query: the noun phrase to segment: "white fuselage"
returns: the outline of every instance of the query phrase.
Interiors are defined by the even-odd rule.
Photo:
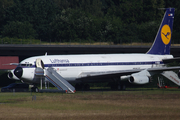
[[[74,82],[77,78],[81,78],[82,76],[81,75],[82,73],[93,72],[93,73],[97,72],[118,71],[122,70],[141,69],[151,68],[156,66],[161,67],[164,65],[162,61],[162,59],[173,58],[173,56],[171,55],[160,55],[140,54],[96,54],[88,55],[53,55],[41,56],[31,57],[24,60],[19,64],[23,64],[23,75],[22,80],[31,81],[34,79],[35,66],[35,62],[37,58],[39,58],[43,61],[45,68],[52,67],[65,79],[70,82]],[[33,66],[28,66],[31,64]]]

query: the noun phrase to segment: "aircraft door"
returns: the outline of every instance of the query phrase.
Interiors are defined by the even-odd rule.
[[[39,76],[44,76],[44,65],[43,61],[39,58],[36,59],[36,64],[35,75],[41,77]]]
[[[39,58],[37,59],[36,60],[36,68],[40,68],[44,69],[44,65],[43,61]]]

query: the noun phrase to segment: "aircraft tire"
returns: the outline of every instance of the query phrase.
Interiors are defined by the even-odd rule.
[[[126,87],[123,83],[121,86],[121,90],[126,90]]]
[[[84,90],[90,90],[90,85],[89,84],[85,84],[84,86]]]
[[[33,92],[39,92],[39,89],[36,87],[32,87],[31,90]]]

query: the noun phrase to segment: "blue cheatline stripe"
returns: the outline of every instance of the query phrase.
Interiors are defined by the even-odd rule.
[[[122,65],[147,65],[158,64],[156,63],[160,64],[164,64],[163,63],[162,61],[151,61],[149,62],[113,62],[99,63],[65,63],[51,64],[46,64],[43,66],[48,67],[70,67],[85,66],[115,66],[119,65],[117,66]],[[21,66],[24,68],[31,68],[27,66],[26,66]],[[33,66],[30,67],[32,68],[33,68],[36,66],[34,65]]]

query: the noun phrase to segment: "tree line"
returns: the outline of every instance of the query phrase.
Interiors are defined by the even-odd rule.
[[[136,42],[153,42],[159,26],[161,22],[164,12],[163,10],[158,10],[158,8],[164,8],[173,7],[176,9],[175,14],[174,25],[172,37],[173,43],[179,43],[180,34],[178,34],[180,27],[179,28],[180,10],[179,12],[180,5],[180,1],[174,0],[0,0],[0,38],[33,39],[38,39],[42,41],[67,42],[109,42],[113,42],[114,44]]]

